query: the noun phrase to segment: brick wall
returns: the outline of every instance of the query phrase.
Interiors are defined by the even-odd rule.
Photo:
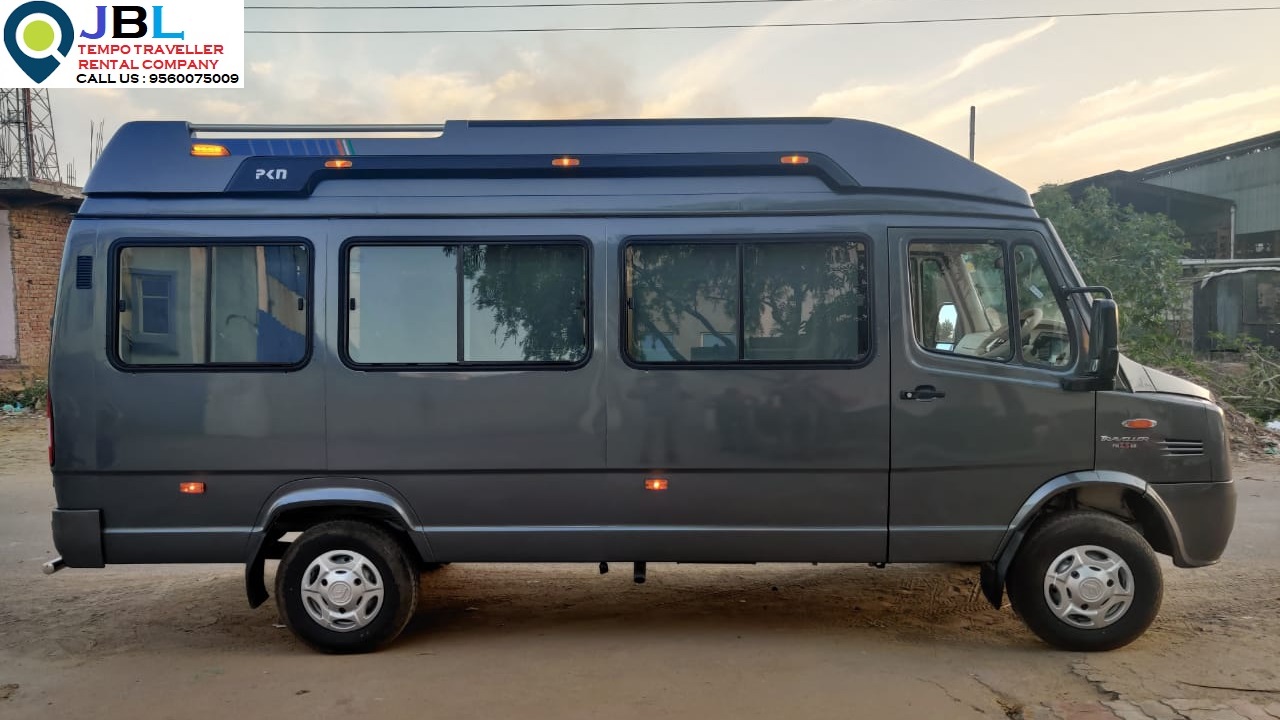
[[[17,320],[18,362],[33,374],[46,375],[50,340],[50,325],[55,301],[58,276],[64,244],[71,218],[71,209],[56,205],[11,207],[9,215]]]

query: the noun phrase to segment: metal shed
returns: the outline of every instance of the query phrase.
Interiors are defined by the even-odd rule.
[[[1280,259],[1245,263],[1241,261],[1231,263],[1234,267],[1204,267],[1208,272],[1196,279],[1193,291],[1194,315],[1194,342],[1196,351],[1230,349],[1235,345],[1233,341],[1243,335],[1255,338],[1266,345],[1280,349]],[[1214,338],[1220,333],[1225,339],[1220,342]]]

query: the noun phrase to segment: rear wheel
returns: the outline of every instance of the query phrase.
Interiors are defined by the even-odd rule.
[[[333,521],[320,524],[308,530],[292,543],[282,559],[276,575],[276,596],[280,614],[294,634],[314,649],[334,653],[360,653],[375,650],[393,641],[408,623],[416,608],[419,573],[394,537],[380,527],[358,521]]]
[[[1145,538],[1116,517],[1093,511],[1069,511],[1049,516],[1033,529],[1019,550],[1009,571],[1008,591],[1013,608],[1036,635],[1055,647],[1075,651],[1103,651],[1125,646],[1143,634],[1158,613],[1162,599],[1162,577],[1157,558]]]

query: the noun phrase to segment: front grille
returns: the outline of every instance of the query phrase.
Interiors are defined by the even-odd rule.
[[[1203,441],[1195,440],[1182,440],[1168,439],[1160,443],[1164,451],[1164,456],[1169,457],[1179,457],[1200,456],[1204,454],[1204,445]]]

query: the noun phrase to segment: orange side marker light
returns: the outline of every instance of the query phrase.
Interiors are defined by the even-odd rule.
[[[191,146],[190,154],[195,157],[225,157],[230,155],[229,150],[223,145],[198,143]]]
[[[664,478],[647,478],[644,482],[645,489],[653,491],[662,491],[668,489],[668,480]]]
[[[202,482],[182,482],[179,487],[180,493],[187,494],[204,494],[205,490],[205,484]]]

